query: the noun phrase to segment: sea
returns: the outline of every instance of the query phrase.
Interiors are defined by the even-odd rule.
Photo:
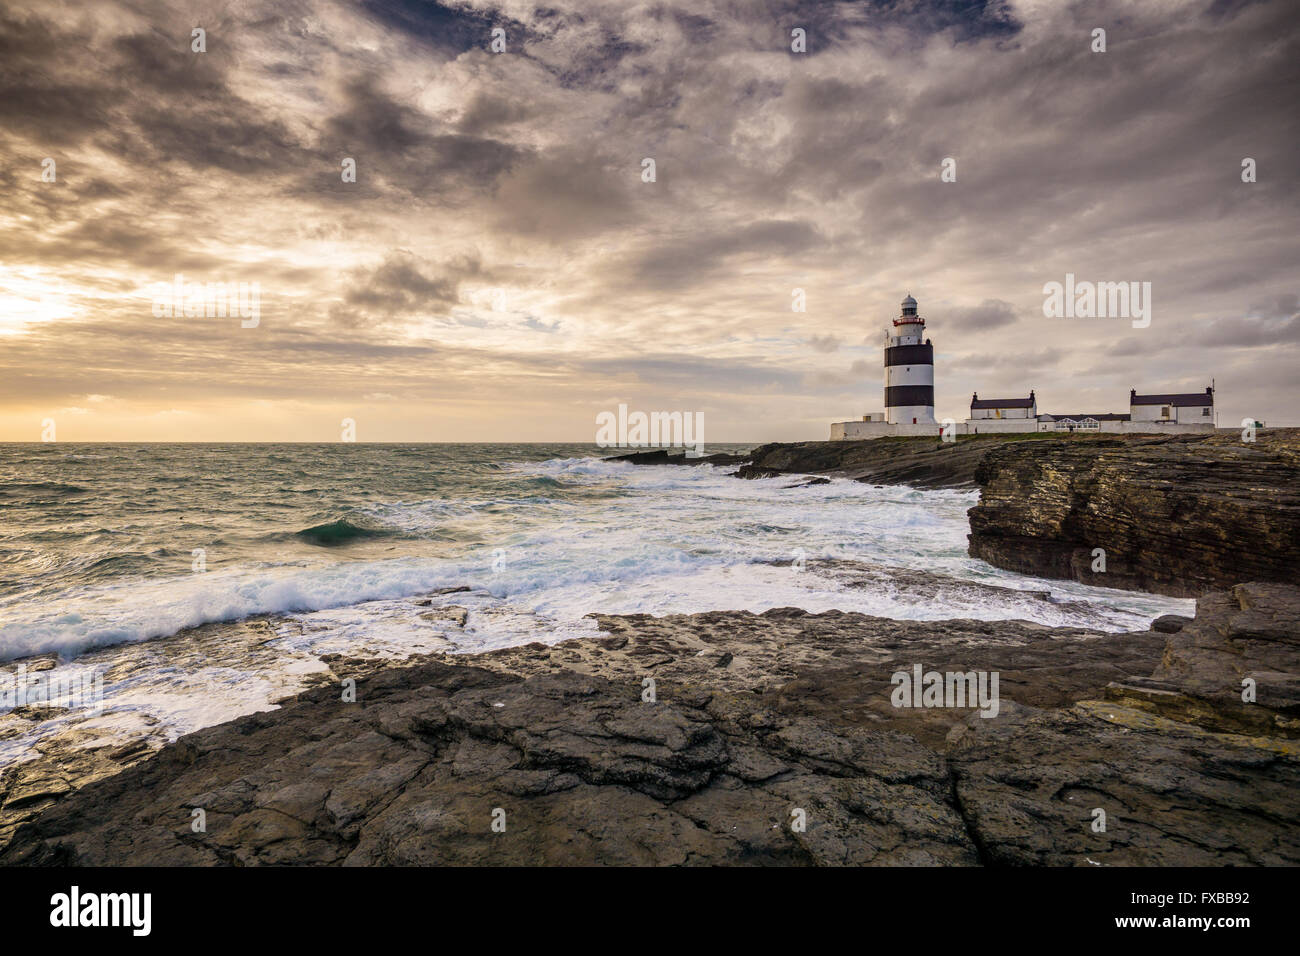
[[[903,620],[1016,619],[1116,634],[1143,628],[1157,615],[1192,612],[1192,601],[1030,577],[1000,570],[967,555],[967,514],[979,492],[881,486],[841,479],[815,484],[802,476],[739,481],[728,467],[641,466],[602,460],[612,452],[583,444],[339,444],[0,444],[0,691],[10,691],[0,710],[0,766],[34,757],[53,734],[70,747],[105,747],[144,738],[154,745],[211,724],[270,707],[326,673],[333,655],[395,662],[429,652],[468,654],[537,641],[549,643],[599,634],[595,614],[678,614],[727,609],[759,612],[776,607],[850,611]],[[99,697],[93,710],[48,699],[39,720],[14,696],[19,680],[51,687],[92,685]],[[749,445],[710,445],[709,452],[745,453]]]

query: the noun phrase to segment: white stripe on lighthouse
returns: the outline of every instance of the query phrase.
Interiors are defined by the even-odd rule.
[[[886,368],[886,386],[915,385],[933,385],[933,365],[912,365],[910,366],[891,366]]]

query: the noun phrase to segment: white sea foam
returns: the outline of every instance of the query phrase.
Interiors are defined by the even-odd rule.
[[[45,602],[25,615],[11,610],[0,632],[0,661],[51,651],[69,657],[95,647],[148,640],[207,623],[237,620],[259,614],[316,610],[384,598],[408,596],[448,583],[445,569],[426,561],[399,559],[389,561],[343,562],[313,566],[220,569],[171,577],[73,589]]]
[[[646,468],[585,458],[503,466],[513,495],[378,501],[354,510],[367,523],[401,532],[390,542],[394,557],[334,548],[309,561],[220,565],[203,572],[87,585],[0,606],[0,661],[54,650],[67,659],[110,644],[121,647],[59,665],[73,670],[89,663],[130,675],[105,682],[105,712],[89,720],[74,713],[31,725],[31,730],[0,743],[0,764],[30,756],[36,738],[73,729],[88,742],[162,734],[166,739],[258,709],[300,688],[326,653],[392,659],[439,649],[466,653],[595,634],[591,613],[686,613],[722,609],[761,611],[782,606],[859,612],[898,619],[1020,619],[1114,631],[1138,628],[1161,613],[1189,613],[1193,602],[1026,577],[1000,571],[966,555],[967,511],[977,499],[976,493],[873,486],[842,480],[799,488],[797,478],[739,481],[710,466]],[[135,645],[195,626],[279,613],[271,646],[246,635],[240,647],[224,647],[220,639],[186,652],[191,637],[154,658]],[[422,613],[411,598],[462,584],[473,589],[432,599],[469,609],[464,627]],[[417,553],[426,541],[439,541],[437,554]]]
[[[1169,610],[1187,610],[1188,601],[1026,578],[994,569],[966,555],[966,510],[976,502],[975,493],[871,486],[842,479],[801,488],[790,478],[743,482],[709,466],[646,468],[582,458],[509,466],[519,474],[550,477],[597,494],[596,498],[493,511],[492,502],[432,501],[377,504],[365,510],[373,519],[408,533],[435,532],[452,519],[478,522],[478,540],[455,558],[406,557],[381,560],[346,560],[233,568],[71,589],[31,607],[8,607],[0,632],[0,660],[53,651],[69,658],[90,648],[167,636],[187,627],[263,614],[328,611],[380,600],[414,596],[439,587],[469,584],[524,612],[569,625],[590,613],[686,613],[716,609],[764,610],[776,606],[836,609],[909,619],[1022,617],[1052,625],[1070,624],[1124,630]],[[798,560],[845,559],[1025,590],[1051,590],[1059,604],[971,590],[934,601],[896,587],[846,588],[823,576],[795,573],[789,566]]]

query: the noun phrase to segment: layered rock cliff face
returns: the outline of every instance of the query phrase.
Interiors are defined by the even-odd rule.
[[[616,456],[612,459],[643,465],[692,465],[709,464],[719,467],[741,465],[734,475],[743,478],[773,478],[809,474],[828,475],[877,484],[904,484],[925,488],[974,487],[976,467],[986,452],[997,442],[1007,440],[989,436],[964,436],[958,442],[942,442],[936,437],[893,437],[864,441],[820,441],[764,444],[743,455],[719,454],[694,459],[660,450]]]
[[[598,618],[605,637],[515,648],[472,657],[439,655],[403,668],[337,659],[329,682],[268,711],[188,735],[117,775],[63,795],[0,851],[2,864],[944,864],[1159,865],[1300,864],[1300,765],[1295,700],[1278,676],[1300,674],[1300,588],[1254,583],[1203,599],[1193,624],[1164,620],[1160,629],[1118,636],[1014,622],[905,622],[837,612],[810,614],[798,609]],[[999,673],[999,707],[990,718],[970,706],[895,707],[893,674],[924,670]],[[1228,690],[1241,675],[1260,677],[1258,699],[1248,704]],[[357,679],[357,701],[342,702],[338,681]]]
[[[942,442],[936,438],[885,438],[868,441],[783,443],[763,445],[753,450],[750,458],[754,467],[782,472],[800,472],[826,474],[876,484],[904,484],[924,488],[972,487],[975,483],[975,468],[992,443],[981,438],[972,438],[958,442]]]
[[[1179,596],[1193,596],[1245,580],[1300,581],[1300,438],[1295,430],[1260,433],[1255,443],[1244,443],[1236,433],[1205,436],[1104,436],[1024,442],[990,447],[974,471],[982,492],[979,504],[970,511],[970,553],[999,567],[1028,574],[1072,579],[1099,586],[1139,589]]]

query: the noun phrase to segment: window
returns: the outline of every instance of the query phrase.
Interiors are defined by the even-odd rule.
[[[1163,406],[1162,417],[1168,419],[1171,415],[1171,407],[1167,405]]]
[[[1209,416],[1211,413],[1211,409],[1208,405],[1202,408],[1202,416]]]

